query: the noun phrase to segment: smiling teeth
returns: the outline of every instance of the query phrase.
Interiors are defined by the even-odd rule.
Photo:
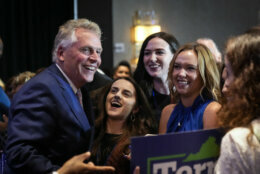
[[[95,67],[90,67],[86,66],[85,68],[89,70],[90,70],[94,71],[95,69]]]
[[[113,106],[120,107],[122,105],[118,102],[112,101],[114,102],[111,102],[112,107]]]
[[[153,68],[158,68],[160,66],[158,65],[151,65],[148,67]]]
[[[189,83],[186,81],[180,81],[177,83],[185,85]]]

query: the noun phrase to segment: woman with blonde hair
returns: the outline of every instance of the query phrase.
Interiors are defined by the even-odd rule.
[[[159,133],[165,133],[187,131],[202,129],[214,128],[218,127],[217,122],[216,114],[220,107],[218,101],[220,94],[219,84],[220,82],[220,75],[215,61],[209,49],[205,46],[196,42],[183,45],[175,54],[170,64],[168,76],[168,80],[170,92],[172,99],[172,103],[178,103],[176,104],[170,104],[165,107],[162,112],[160,123]]]

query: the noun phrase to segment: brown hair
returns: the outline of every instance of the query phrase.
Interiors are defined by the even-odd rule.
[[[249,126],[251,121],[255,119],[260,117],[260,78],[259,80],[260,72],[260,35],[244,34],[239,36],[230,38],[227,42],[226,49],[225,53],[226,57],[230,63],[235,79],[229,88],[230,95],[232,101],[224,100],[223,105],[219,113],[219,122],[221,126],[227,130],[240,126],[245,127]]]
[[[10,78],[6,84],[6,91],[10,99],[11,98],[12,98],[15,93],[18,92],[18,91],[23,84],[24,84],[33,77],[35,76],[35,73],[34,72],[26,71],[24,72],[23,72],[17,75]]]

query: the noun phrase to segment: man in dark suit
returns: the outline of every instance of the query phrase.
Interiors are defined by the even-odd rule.
[[[93,115],[89,97],[87,93],[84,89],[79,89],[87,82],[91,82],[95,73],[101,62],[100,56],[102,51],[101,40],[101,31],[97,24],[86,19],[79,19],[77,20],[70,20],[60,27],[55,39],[53,53],[53,60],[55,63],[27,82],[14,97],[11,105],[10,112],[8,130],[8,137],[6,146],[7,162],[6,173],[43,174],[54,173],[69,159],[74,156],[90,150],[93,133]],[[84,171],[102,171],[107,170],[111,171],[114,169],[110,167],[95,166],[91,163],[86,163]]]

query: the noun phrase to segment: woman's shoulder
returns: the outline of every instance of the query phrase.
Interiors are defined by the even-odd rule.
[[[227,132],[223,138],[222,137],[221,146],[220,157],[215,167],[215,171],[218,171],[215,173],[223,173],[223,171],[231,171],[235,172],[236,171],[239,173],[258,173],[252,171],[259,171],[259,165],[258,165],[260,161],[259,154],[260,156],[260,142],[256,140],[254,136],[253,137],[253,142],[248,142],[248,137],[250,134],[250,128],[246,127],[236,127]]]
[[[171,113],[176,105],[177,104],[169,104],[165,106],[162,111],[162,115],[164,112],[166,114],[167,113]]]
[[[160,124],[159,128],[159,132],[160,134],[165,133],[166,133],[167,125],[167,123],[173,110],[176,105],[177,104],[168,104],[170,105],[166,105],[163,109],[161,113]]]
[[[255,135],[251,134],[251,132],[250,128],[244,127],[236,127],[238,128],[234,128],[227,133],[223,138],[221,144],[221,154],[227,154],[228,158],[234,157],[233,158],[234,160],[245,161],[246,163],[247,164],[243,165],[245,163],[242,162],[239,164],[244,166],[245,169],[247,165],[250,170],[256,169],[256,171],[260,169],[259,167],[257,167],[260,161],[259,154],[260,156],[260,142],[257,140]],[[251,138],[248,136],[252,136]]]
[[[169,104],[167,105],[163,108],[163,109],[161,113],[161,119],[169,121],[168,120],[172,112],[176,105],[177,104]]]
[[[247,141],[247,137],[251,134],[251,129],[248,127],[237,127],[232,129],[228,132],[227,132],[223,139],[226,138],[224,139],[229,139],[235,142],[239,142],[238,143],[243,141]],[[251,122],[251,123],[253,131],[254,131],[252,135],[258,139],[259,134],[260,134],[259,130],[260,124],[260,119],[256,119]],[[260,145],[260,140],[258,144]]]
[[[209,103],[206,108],[205,111],[217,111],[221,108],[221,104],[216,101],[213,101]]]
[[[210,102],[206,107],[204,113],[204,115],[213,115],[211,114],[216,115],[216,113],[220,110],[221,106],[218,102],[214,101]]]
[[[260,152],[260,142],[257,138],[255,134],[251,134],[251,132],[250,128],[246,127],[237,127],[232,129],[228,132],[226,134],[223,138],[222,141],[223,145],[227,146],[227,145],[235,147],[240,150],[245,152],[248,151],[250,146],[255,147],[257,147],[258,151],[259,154]],[[249,138],[249,136],[252,136],[252,138]]]
[[[250,129],[246,127],[238,127],[234,128],[227,132],[225,136],[222,138],[228,140],[232,140],[234,142],[241,140],[246,138],[250,132]]]
[[[221,106],[218,102],[214,101],[211,102],[207,105],[203,114],[203,128],[206,129],[210,129],[219,127],[218,125],[217,116],[217,112],[220,110]]]
[[[258,119],[253,120],[251,124],[252,124],[252,126],[254,134],[260,143],[260,118],[256,118]]]

